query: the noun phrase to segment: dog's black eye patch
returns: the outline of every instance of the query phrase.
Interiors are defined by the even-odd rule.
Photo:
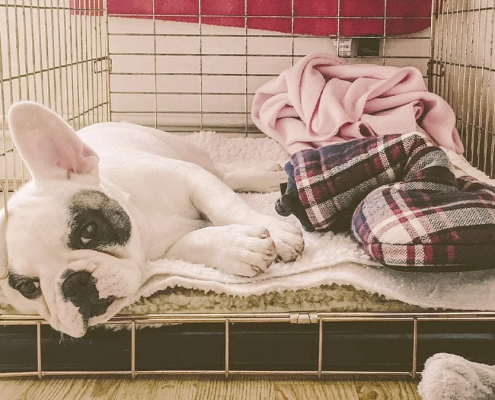
[[[10,286],[14,289],[18,291],[26,298],[32,300],[37,298],[41,296],[41,290],[39,280],[38,278],[31,277],[20,275],[10,272],[8,280]]]
[[[100,191],[92,190],[85,190],[75,193],[69,204],[69,226],[70,230],[68,240],[68,247],[74,250],[79,249],[90,249],[100,251],[104,251],[105,248],[113,246],[125,246],[129,240],[131,235],[131,223],[128,215],[118,202],[110,198]]]

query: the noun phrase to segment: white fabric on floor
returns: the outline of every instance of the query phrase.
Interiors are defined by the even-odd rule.
[[[483,364],[471,362],[457,355],[442,353],[438,353],[428,359],[425,364],[425,368],[422,374],[422,380],[418,387],[419,394],[422,396],[423,400],[493,400],[495,397],[495,367]]]

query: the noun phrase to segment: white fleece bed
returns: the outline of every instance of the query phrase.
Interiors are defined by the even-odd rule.
[[[164,303],[175,301],[183,301],[183,309],[199,312],[205,307],[217,311],[273,311],[313,309],[332,311],[407,311],[420,309],[495,310],[495,270],[443,273],[410,273],[394,271],[379,265],[364,254],[357,243],[349,235],[328,233],[310,233],[304,232],[306,247],[301,258],[292,263],[276,263],[265,273],[253,278],[245,278],[226,274],[221,271],[183,262],[166,260],[149,263],[148,278],[136,300],[154,295],[151,301],[142,299],[127,311],[142,311],[157,304],[163,304],[159,311],[170,310]],[[210,132],[202,132],[184,137],[207,150],[217,163],[248,166],[264,161],[277,161],[283,165],[290,157],[279,144],[268,138],[234,138]],[[259,211],[279,217],[274,211],[274,201],[279,197],[279,193],[263,194],[242,194],[245,200]],[[480,180],[494,183],[486,175],[470,166],[465,159],[447,150],[456,168],[457,175],[471,175]],[[299,226],[298,221],[292,215],[289,220]],[[160,297],[155,293],[166,290]]]
[[[391,270],[372,261],[349,235],[328,233],[304,233],[306,246],[302,256],[293,263],[274,263],[266,273],[253,278],[247,278],[225,274],[218,270],[180,261],[162,260],[148,263],[145,283],[135,298],[129,300],[129,306],[123,309],[123,313],[209,312],[270,312],[314,310],[319,311],[348,311],[402,312],[430,309],[473,310],[495,311],[495,270],[442,273],[408,273]],[[256,165],[263,161],[274,161],[284,164],[290,156],[279,144],[268,138],[242,138],[209,132],[201,132],[183,137],[206,149],[217,163],[240,167]],[[262,212],[282,218],[275,213],[274,203],[280,194],[275,192],[267,194],[254,193],[241,195],[250,205]],[[480,180],[490,181],[486,175],[470,166],[464,158],[448,152],[460,175],[470,174]],[[0,312],[13,313],[11,307],[0,307]],[[287,219],[299,226],[297,219],[292,216]]]

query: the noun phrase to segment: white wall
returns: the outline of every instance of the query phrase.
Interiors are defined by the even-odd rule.
[[[240,28],[201,25],[201,41],[198,36],[200,32],[198,24],[125,18],[109,18],[110,52],[113,64],[111,83],[112,120],[126,120],[152,126],[155,119],[154,110],[158,109],[157,124],[166,130],[183,129],[190,131],[198,128],[201,123],[200,110],[204,112],[202,121],[205,128],[244,129],[246,122],[252,127],[251,118],[246,119],[256,89],[305,55],[316,52],[325,52],[335,54],[335,39],[306,36],[293,38],[279,33],[248,29]],[[381,45],[388,59],[377,58],[349,59],[349,62],[364,62],[398,66],[413,65],[419,68],[426,76],[428,60],[408,57],[429,57],[430,33],[428,29],[411,36],[416,39],[388,39]],[[155,97],[155,70],[157,74]],[[155,52],[160,56],[147,55]],[[207,74],[216,74],[225,76],[212,76]],[[201,79],[199,73],[205,74]]]

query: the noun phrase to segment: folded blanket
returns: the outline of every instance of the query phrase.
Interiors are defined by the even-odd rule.
[[[440,145],[460,153],[464,152],[463,147],[455,127],[456,119],[453,111],[445,100],[439,96],[427,91],[421,72],[413,67],[399,68],[395,67],[360,64],[356,65],[346,65],[343,59],[323,53],[318,53],[305,57],[292,67],[282,72],[281,75],[261,86],[256,92],[252,107],[252,120],[261,131],[280,142],[290,153],[309,148],[319,148],[330,144],[379,135],[409,133],[415,131],[417,123]]]

